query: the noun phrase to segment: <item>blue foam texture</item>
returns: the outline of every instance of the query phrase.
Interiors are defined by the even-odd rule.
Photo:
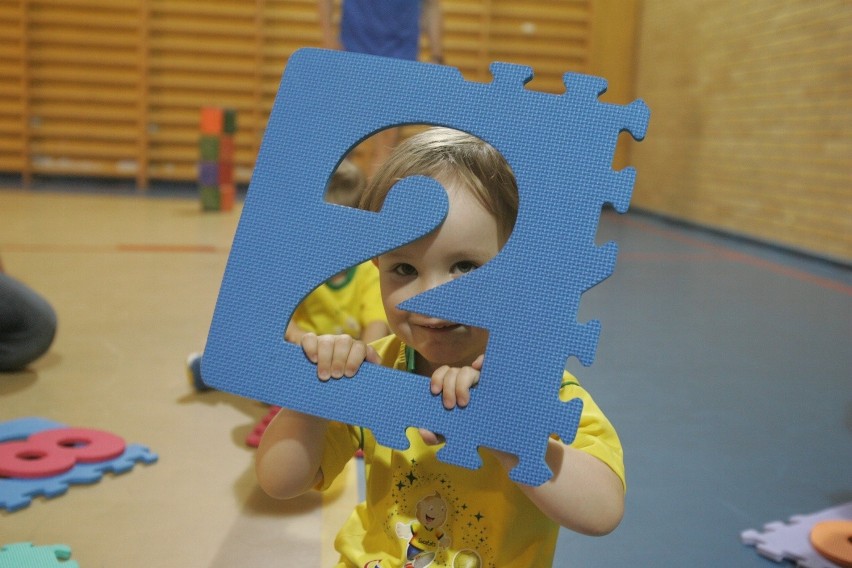
[[[544,460],[548,437],[553,433],[569,444],[574,438],[582,408],[580,399],[562,403],[558,397],[565,362],[572,355],[588,366],[594,359],[600,328],[599,321],[577,322],[580,295],[612,273],[618,248],[613,242],[598,247],[594,241],[603,205],[610,204],[621,213],[628,207],[636,172],[630,168],[614,172],[612,162],[619,133],[626,131],[639,141],[645,134],[650,111],[640,99],[624,106],[598,101],[607,84],[603,78],[565,73],[566,92],[558,96],[524,88],[533,75],[530,67],[493,62],[491,83],[466,82],[456,68],[334,51],[302,49],[289,58],[268,123],[219,294],[203,359],[204,380],[216,389],[371,429],[379,443],[398,449],[407,449],[406,428],[422,427],[444,435],[447,442],[437,456],[445,462],[474,469],[482,465],[476,448],[483,446],[515,454],[520,460],[509,476],[522,483],[538,486],[552,476]],[[321,382],[300,347],[283,341],[287,321],[305,296],[335,273],[427,234],[443,221],[448,207],[445,190],[435,180],[417,176],[398,181],[379,214],[325,203],[323,194],[334,169],[351,148],[381,129],[404,124],[429,124],[464,130],[490,143],[507,159],[519,184],[520,209],[513,233],[497,257],[478,270],[402,303],[402,308],[490,330],[482,376],[468,407],[449,411],[430,393],[428,379],[366,363],[353,380]]]
[[[51,498],[64,494],[72,484],[90,484],[100,481],[104,473],[122,474],[132,469],[136,463],[152,463],[159,459],[157,455],[149,451],[147,447],[136,444],[127,444],[124,453],[116,458],[94,463],[78,463],[68,471],[56,476],[32,479],[0,477],[0,508],[12,512],[29,506],[33,498],[39,496]],[[36,417],[0,422],[0,443],[25,439],[32,435],[42,431],[65,428],[64,424]]]

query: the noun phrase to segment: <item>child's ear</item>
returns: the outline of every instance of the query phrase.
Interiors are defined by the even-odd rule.
[[[377,257],[373,257],[371,260],[374,265],[374,266],[378,267],[378,259]]]

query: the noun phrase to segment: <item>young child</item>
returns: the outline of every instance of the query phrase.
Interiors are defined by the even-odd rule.
[[[401,452],[379,445],[368,431],[283,408],[267,428],[256,456],[256,472],[261,487],[273,497],[292,498],[313,489],[325,490],[340,472],[356,448],[363,448],[367,475],[366,501],[358,506],[340,532],[334,544],[341,557],[336,567],[409,568],[472,566],[511,568],[551,567],[560,525],[588,535],[603,535],[613,530],[622,518],[625,487],[621,445],[612,426],[585,390],[566,372],[560,396],[564,400],[581,397],[585,405],[576,438],[570,446],[555,438],[549,440],[545,459],[555,475],[538,488],[512,482],[507,473],[518,461],[513,455],[489,449],[482,449],[483,466],[475,471],[441,463],[435,455],[442,441],[437,433],[409,430],[410,448]],[[430,377],[432,395],[441,396],[444,408],[464,407],[475,396],[487,340],[487,331],[398,309],[402,301],[478,268],[496,255],[512,231],[518,205],[516,182],[503,156],[482,140],[457,131],[439,128],[416,135],[400,145],[367,189],[361,204],[365,209],[378,210],[390,187],[401,178],[416,174],[432,176],[446,188],[451,209],[441,227],[419,240],[378,257],[382,298],[393,335],[369,345],[346,336],[305,335],[301,343],[307,357],[316,364],[321,382],[353,376],[364,360]]]

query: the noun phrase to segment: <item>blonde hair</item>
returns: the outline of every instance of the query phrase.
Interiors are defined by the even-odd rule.
[[[332,203],[352,207],[357,207],[362,196],[366,183],[365,176],[360,168],[348,159],[344,158],[334,172],[326,190],[326,194],[325,199]]]
[[[414,175],[428,176],[440,181],[456,180],[472,192],[485,209],[493,215],[498,223],[501,238],[504,242],[512,232],[518,209],[518,192],[515,177],[504,157],[491,145],[479,138],[464,132],[447,128],[432,128],[409,138],[400,144],[376,173],[364,192],[360,204],[360,208],[372,211],[379,211],[391,187],[403,178]]]

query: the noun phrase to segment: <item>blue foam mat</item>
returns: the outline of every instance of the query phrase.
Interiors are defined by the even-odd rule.
[[[576,322],[581,294],[613,273],[617,249],[614,243],[596,246],[595,236],[602,207],[610,203],[619,213],[627,210],[635,177],[634,169],[611,169],[618,135],[625,130],[638,140],[644,138],[649,112],[642,100],[619,106],[598,101],[607,86],[604,79],[572,73],[565,74],[566,93],[559,95],[530,91],[523,86],[533,77],[530,67],[492,63],[492,83],[468,83],[455,68],[341,52],[304,48],[290,57],[272,110],[218,298],[203,362],[205,381],[217,389],[371,429],[380,443],[401,450],[409,445],[403,431],[413,425],[442,433],[448,442],[438,455],[446,462],[470,468],[481,465],[476,447],[485,446],[518,455],[519,463],[510,475],[516,481],[538,486],[552,475],[544,460],[548,436],[555,433],[568,443],[574,438],[582,407],[579,399],[563,403],[558,398],[563,369],[569,355],[590,366],[594,358],[600,329],[598,321]],[[447,210],[446,193],[436,181],[420,177],[407,178],[394,186],[381,213],[372,213],[334,205],[322,200],[330,175],[350,149],[380,129],[403,124],[440,125],[466,131],[492,144],[507,160],[519,183],[520,208],[514,231],[499,255],[480,269],[405,302],[403,308],[490,330],[482,378],[468,407],[449,411],[429,392],[428,379],[369,364],[363,365],[355,380],[321,383],[299,347],[283,341],[287,321],[303,298],[333,274],[427,234],[442,222]]]

